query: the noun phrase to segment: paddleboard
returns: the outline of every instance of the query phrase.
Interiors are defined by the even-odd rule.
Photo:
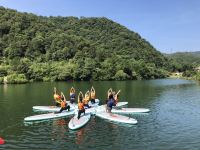
[[[0,137],[0,145],[2,145],[6,142],[5,141],[4,139]]]
[[[98,106],[100,102],[100,100],[99,99],[95,99],[95,103],[91,103],[91,101],[88,102],[88,105],[92,107]]]
[[[67,116],[72,115],[74,114],[74,110],[70,110],[68,113],[68,111],[64,111],[61,113],[49,113],[45,114],[35,115],[24,118],[24,121],[35,121],[44,120],[58,118]]]
[[[136,119],[125,116],[120,115],[116,114],[109,113],[105,112],[97,112],[96,115],[97,116],[101,118],[116,122],[122,123],[133,124],[137,124],[137,120]]]
[[[113,107],[122,107],[129,104],[127,103],[129,102],[119,102],[116,104],[117,105]]]
[[[32,106],[33,110],[38,111],[53,112],[57,112],[62,108],[55,106],[33,106],[33,108]]]
[[[102,105],[99,106],[95,108],[97,109],[94,111],[99,112],[106,111],[106,104]],[[128,104],[128,102],[118,102],[116,106],[113,106],[113,108],[119,108],[124,106]]]
[[[88,108],[89,107],[85,107],[85,112],[88,113],[95,114],[96,113],[96,109],[100,106],[95,106]],[[75,114],[78,114],[78,108],[77,108],[74,110]]]
[[[82,127],[87,124],[87,123],[90,119],[91,118],[91,114],[89,113],[84,114],[86,115],[82,114],[81,115],[81,116],[78,120],[77,116],[78,118],[78,115],[76,115],[70,120],[68,125],[69,129],[74,130],[78,129]]]
[[[60,111],[61,107],[53,106],[33,106],[32,109],[36,111],[47,112],[56,112]],[[66,103],[70,105],[70,110],[72,110],[78,105],[76,104],[72,104]]]
[[[112,113],[120,113],[125,114],[138,113],[146,113],[150,112],[150,110],[145,108],[124,108],[120,109],[112,109]]]

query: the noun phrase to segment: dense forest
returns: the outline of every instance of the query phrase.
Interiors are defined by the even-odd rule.
[[[0,7],[0,82],[2,83],[5,78],[7,83],[24,83],[28,81],[53,81],[76,80],[137,80],[163,78],[167,76],[169,71],[173,71],[177,69],[175,65],[170,63],[169,59],[158,51],[147,41],[138,34],[115,22],[106,18],[64,17],[51,17],[37,16],[33,14],[17,12],[18,11]]]

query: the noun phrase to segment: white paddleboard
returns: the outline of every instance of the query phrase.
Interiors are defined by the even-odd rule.
[[[33,108],[32,106],[33,110],[39,111],[52,112],[57,112],[62,108],[55,106],[33,106]]]
[[[129,102],[119,102],[116,104],[117,105],[113,107],[122,107],[129,104],[127,103]]]
[[[99,106],[95,108],[97,109],[94,111],[99,112],[106,111],[106,104],[102,105]],[[113,106],[113,108],[119,108],[124,106],[128,104],[128,102],[118,102],[116,106]]]
[[[88,105],[92,107],[95,107],[99,105],[100,101],[99,99],[95,99],[95,103],[91,103],[91,101],[88,102]]]
[[[89,108],[85,107],[85,112],[88,113],[95,114],[96,110],[99,106],[94,106]],[[78,114],[78,108],[77,108],[74,110],[75,114]]]
[[[61,107],[53,106],[33,106],[32,109],[36,111],[47,112],[56,112],[60,111]],[[66,103],[70,106],[70,110],[74,110],[74,109],[77,105],[78,104],[74,104]]]
[[[111,112],[114,113],[131,114],[132,113],[146,113],[150,112],[150,110],[145,108],[123,108],[121,109],[112,109]]]
[[[133,124],[137,124],[137,120],[129,117],[116,114],[109,113],[105,112],[97,112],[96,115],[97,116],[101,118],[116,122],[122,123]]]
[[[45,114],[35,115],[24,118],[24,121],[36,121],[50,119],[63,117],[71,115],[75,114],[74,113],[74,111],[72,110],[68,111],[67,111],[60,113],[49,113]]]
[[[91,114],[89,113],[84,114],[86,115],[82,114],[81,115],[81,116],[78,120],[77,116],[78,118],[78,115],[76,115],[70,120],[68,125],[69,129],[75,130],[80,128],[87,124],[87,122],[90,120]]]

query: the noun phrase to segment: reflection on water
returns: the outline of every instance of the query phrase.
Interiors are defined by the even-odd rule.
[[[0,149],[55,149],[143,149],[199,149],[200,146],[199,141],[200,133],[198,132],[200,124],[200,87],[198,82],[183,80],[178,80],[167,79],[163,80],[135,81],[129,81],[77,82],[35,83],[20,85],[0,85],[0,112],[1,116],[0,127],[0,136],[4,137],[6,141],[5,145],[0,146]],[[52,90],[54,86],[65,93],[66,97],[69,98],[69,90],[73,85],[77,90],[75,91],[86,91],[93,85],[97,92],[97,96],[100,100],[104,100],[107,94],[107,90],[111,87],[116,90],[121,89],[120,99],[129,102],[128,107],[138,107],[149,108],[152,112],[145,114],[134,114],[129,116],[138,120],[138,125],[130,125],[115,123],[93,116],[91,118],[87,125],[80,129],[81,130],[73,131],[68,129],[68,123],[72,116],[59,119],[42,121],[30,123],[24,123],[23,118],[32,115],[40,113],[32,112],[32,106],[41,105],[53,105]]]
[[[79,145],[82,144],[84,137],[84,128],[82,128],[76,132],[76,139],[75,137],[76,142],[75,143]]]

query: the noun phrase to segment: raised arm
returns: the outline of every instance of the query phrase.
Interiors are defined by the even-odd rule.
[[[64,99],[64,101],[66,101],[65,94],[64,96],[63,92],[61,92],[61,97],[65,98]]]
[[[75,93],[75,90],[73,86],[70,90],[70,93]]]
[[[120,89],[116,94],[116,97],[121,91]]]
[[[109,99],[109,96],[112,92],[112,88],[111,87],[108,91],[107,95],[108,93],[107,97],[108,96]]]
[[[57,92],[56,87],[54,87],[54,94],[58,93]]]
[[[78,95],[78,103],[80,102],[80,98],[81,96],[83,100],[83,93],[80,91]]]
[[[91,92],[95,92],[95,90],[93,86],[92,85]]]
[[[85,98],[89,97],[90,99],[90,91],[88,90],[85,94]]]
[[[92,85],[91,91],[91,95],[93,93],[95,96],[95,90],[93,86]]]

